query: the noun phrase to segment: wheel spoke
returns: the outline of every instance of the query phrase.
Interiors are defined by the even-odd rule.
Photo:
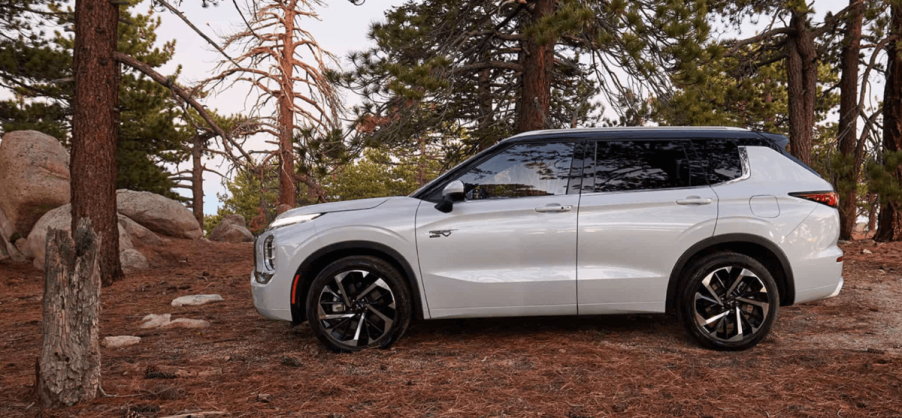
[[[346,306],[350,306],[351,304],[348,297],[347,293],[343,287],[342,280],[351,272],[345,272],[338,275],[336,275],[334,279],[337,284],[339,290],[342,298],[346,305]]]
[[[385,322],[383,333],[389,329],[393,323],[393,320],[376,309],[372,306],[367,306],[368,311],[372,312],[375,314]]]
[[[714,322],[728,315],[731,312],[727,311],[719,314],[715,315],[710,318],[706,319],[700,315],[697,314],[697,320],[700,325],[705,326],[709,325]]]
[[[354,302],[355,302],[359,301],[376,288],[379,287],[376,281],[368,287],[357,295],[354,300]]]
[[[710,286],[710,281],[714,276],[714,272],[705,278],[702,282],[704,287],[710,294],[715,300],[718,305],[723,305],[722,301],[718,294]]]
[[[341,314],[327,314],[321,313],[319,317],[320,320],[327,320],[343,318],[349,318],[354,317],[355,314],[351,313]]]
[[[732,283],[729,289],[727,290],[726,295],[731,295],[736,289],[744,277],[747,277],[747,269],[742,268],[733,267],[730,272],[730,279]],[[736,273],[734,276],[734,270]]]
[[[353,341],[357,343],[356,345],[359,345],[359,337],[365,321],[365,313],[362,313],[358,321],[358,325],[354,336]]]

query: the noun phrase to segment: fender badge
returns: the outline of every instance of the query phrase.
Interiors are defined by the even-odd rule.
[[[453,231],[456,231],[456,229],[452,229],[448,230],[439,230],[429,231],[429,237],[432,238],[446,237],[450,236]]]

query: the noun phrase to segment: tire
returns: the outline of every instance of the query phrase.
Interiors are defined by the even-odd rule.
[[[306,316],[315,335],[326,347],[335,352],[354,352],[370,347],[386,348],[401,338],[410,324],[412,306],[410,292],[403,276],[390,264],[379,258],[367,256],[352,256],[337,260],[319,272],[311,284],[306,301]]]
[[[769,271],[758,261],[748,256],[732,252],[721,252],[706,256],[690,264],[685,271],[686,278],[679,294],[679,317],[687,332],[703,346],[717,350],[732,351],[746,350],[756,345],[768,335],[778,312],[780,299],[777,285]]]

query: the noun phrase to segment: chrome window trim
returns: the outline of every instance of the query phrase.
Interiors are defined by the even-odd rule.
[[[723,182],[712,184],[711,187],[716,186],[727,185],[736,183],[744,181],[750,178],[751,174],[750,170],[750,166],[748,154],[745,146],[737,146],[741,163],[742,175],[734,179]]]

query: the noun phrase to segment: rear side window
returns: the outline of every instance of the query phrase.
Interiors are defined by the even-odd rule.
[[[566,194],[570,179],[575,143],[524,143],[513,145],[470,169],[457,179],[464,183],[467,200],[474,200],[539,196],[560,195]]]
[[[665,141],[597,141],[594,162],[587,165],[583,185],[584,192],[609,192],[666,189],[691,186],[689,159],[684,145],[686,141],[674,140]]]
[[[692,140],[693,155],[692,162],[692,180],[694,184],[705,184],[714,185],[730,181],[739,178],[744,174],[739,149],[735,142],[723,139]]]

